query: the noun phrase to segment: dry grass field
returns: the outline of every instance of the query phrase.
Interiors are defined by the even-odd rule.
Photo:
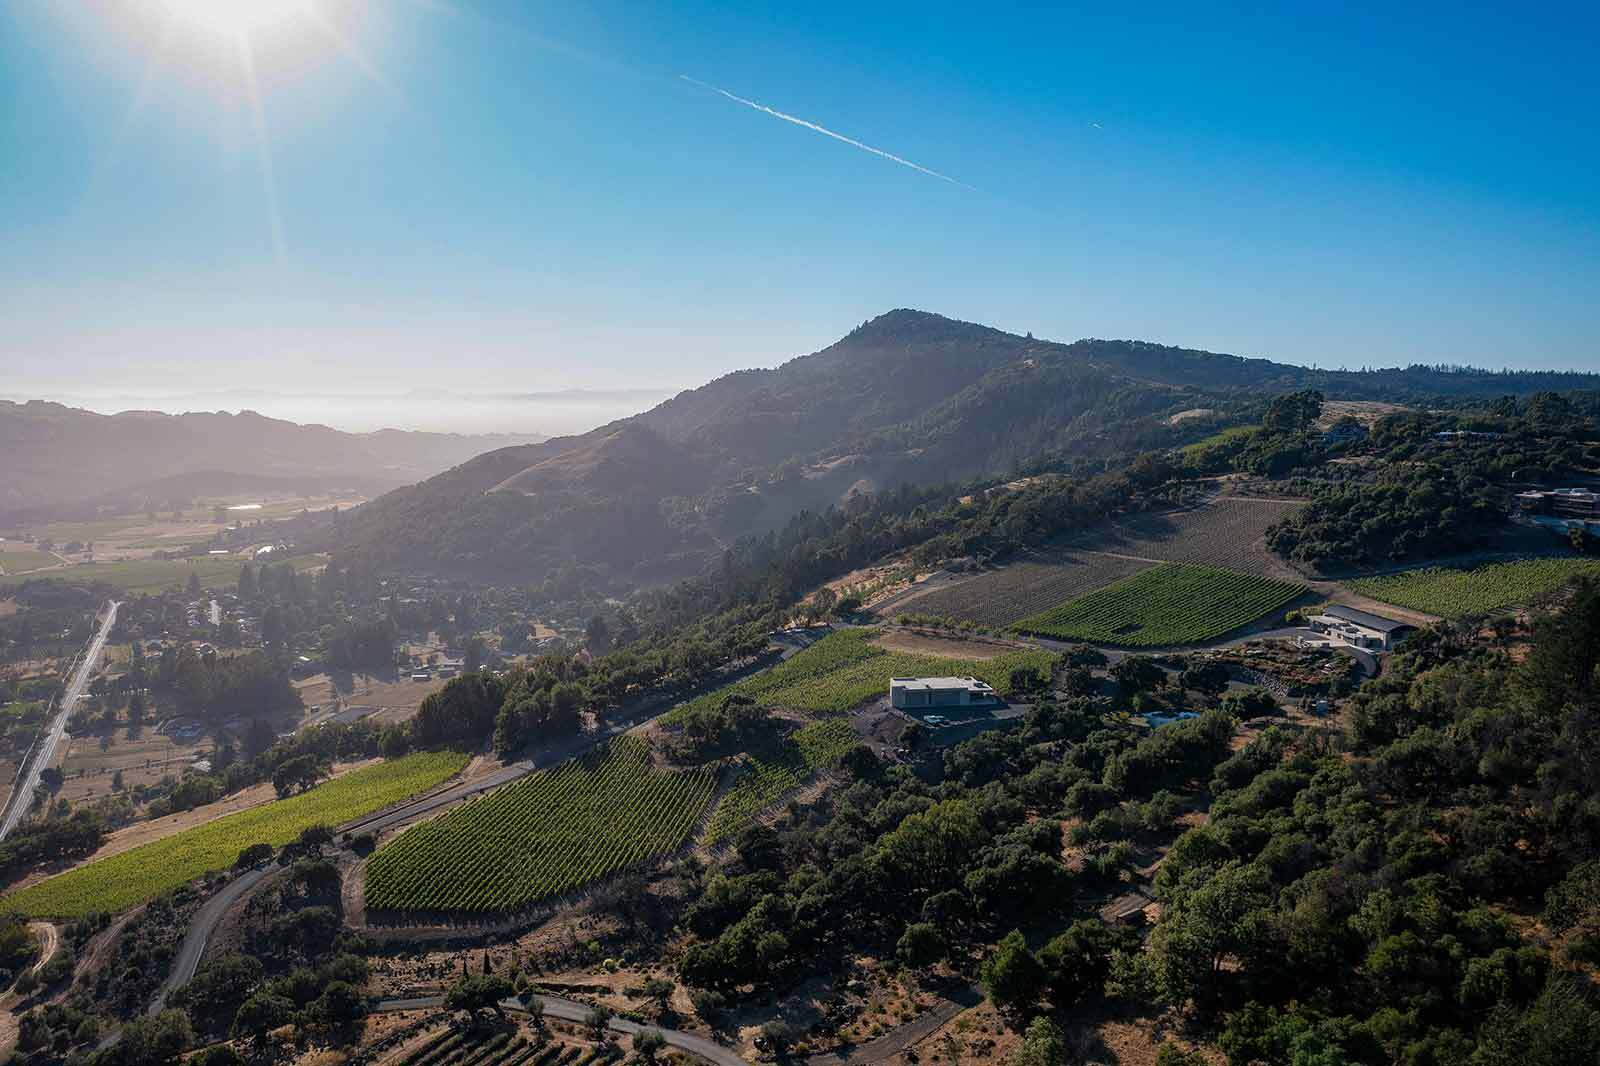
[[[188,742],[175,743],[165,735],[156,733],[154,725],[145,725],[136,739],[129,739],[125,727],[110,734],[111,746],[102,751],[100,738],[95,736],[69,737],[57,761],[65,777],[59,796],[77,804],[112,794],[112,779],[117,771],[122,772],[124,789],[153,784],[168,774],[176,777],[203,752],[209,752],[213,746],[211,738],[204,735]]]
[[[1137,515],[1102,526],[1061,547],[1037,551],[1000,567],[970,575],[944,574],[886,598],[873,610],[883,619],[905,614],[946,617],[1000,628],[1143,571],[1165,561],[1217,567],[1259,576],[1292,577],[1286,566],[1267,551],[1264,540],[1265,529],[1304,505],[1298,502],[1223,496],[1192,510],[1162,514]]]
[[[294,684],[307,707],[329,707],[336,697],[342,697],[346,707],[375,707],[370,717],[375,721],[387,724],[405,721],[412,717],[428,695],[441,689],[447,680],[435,676],[426,681],[412,681],[403,673],[388,681],[357,673],[342,677],[338,686],[328,674],[317,674]]]
[[[1277,575],[1283,567],[1265,548],[1264,534],[1270,526],[1300,509],[1302,502],[1221,497],[1202,507],[1176,513],[1139,515],[1111,524],[1075,540],[1071,547],[1085,551],[1099,551],[1152,561],[1186,563],[1215,566],[1252,574]]]
[[[1150,563],[1085,553],[1050,552],[933,588],[929,592],[897,600],[886,615],[905,613],[950,617],[991,626],[1004,626],[1149,567]]]

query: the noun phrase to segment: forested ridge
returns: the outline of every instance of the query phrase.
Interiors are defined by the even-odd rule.
[[[504,580],[576,565],[592,567],[622,589],[702,572],[728,542],[780,528],[797,513],[823,510],[860,494],[1041,472],[1088,475],[1126,465],[1140,454],[1186,445],[1261,408],[1274,393],[1316,389],[1341,398],[1467,402],[1594,386],[1593,375],[1506,374],[1438,366],[1375,371],[1319,371],[1253,359],[1126,341],[1052,342],[902,309],[874,318],[828,348],[772,369],[732,373],[640,414],[577,436],[488,453],[426,482],[388,494],[357,512],[326,540],[341,555],[381,565]],[[1172,422],[1184,410],[1202,414]]]

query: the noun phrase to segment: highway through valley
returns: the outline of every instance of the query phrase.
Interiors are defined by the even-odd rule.
[[[110,601],[102,617],[99,628],[90,642],[58,703],[56,713],[31,750],[7,801],[0,823],[0,841],[4,840],[20,822],[29,809],[43,769],[51,763],[58,746],[65,735],[68,719],[86,690],[98,664],[121,604],[117,601]]]

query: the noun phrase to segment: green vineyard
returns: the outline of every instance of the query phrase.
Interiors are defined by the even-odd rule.
[[[1026,665],[1047,678],[1052,671],[1055,657],[1051,653],[1037,650],[1008,651],[988,660],[961,659],[892,651],[871,644],[875,631],[859,628],[835,631],[781,664],[684,704],[661,718],[664,724],[679,722],[695,709],[716,707],[730,694],[746,695],[764,705],[820,714],[842,714],[887,691],[890,676],[945,675],[975,676],[989,683],[1003,695],[1010,695],[1013,669]]]
[[[1013,627],[1020,631],[1058,638],[1135,647],[1151,647],[1190,644],[1213,639],[1252,622],[1297,598],[1305,589],[1300,585],[1214,567],[1175,563],[1165,563],[1020,621]]]
[[[338,825],[429,790],[459,772],[469,760],[465,754],[449,751],[417,753],[353,771],[296,796],[262,804],[79,867],[4,897],[5,908],[33,917],[73,918],[99,911],[115,913],[144,902],[211,871],[230,866],[245,846],[259,842],[279,847],[293,840],[306,828],[316,825]]]
[[[715,844],[731,837],[746,825],[758,813],[798,786],[815,771],[832,764],[859,740],[849,722],[843,719],[831,719],[805,726],[794,733],[748,754],[748,762],[738,771],[741,775],[722,797],[708,825],[707,842]]]
[[[637,738],[620,737],[588,756],[536,774],[407,831],[371,857],[364,896],[373,911],[490,914],[513,911],[574,890],[630,866],[677,849],[691,836],[713,793],[717,777],[711,770],[667,771],[653,767],[648,746]]]
[[[1428,567],[1348,582],[1353,590],[1385,602],[1450,619],[1486,613],[1527,602],[1561,587],[1575,577],[1600,574],[1600,561],[1569,557],[1523,559],[1494,563],[1467,569]]]

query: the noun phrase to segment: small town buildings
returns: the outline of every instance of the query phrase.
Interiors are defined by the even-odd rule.
[[[988,706],[998,703],[999,697],[990,685],[974,677],[899,677],[890,679],[890,703],[893,708],[910,710],[919,709]]]
[[[1356,647],[1380,650],[1390,650],[1417,627],[1407,623],[1370,612],[1341,605],[1330,605],[1320,614],[1311,617],[1308,622],[1312,629]]]

